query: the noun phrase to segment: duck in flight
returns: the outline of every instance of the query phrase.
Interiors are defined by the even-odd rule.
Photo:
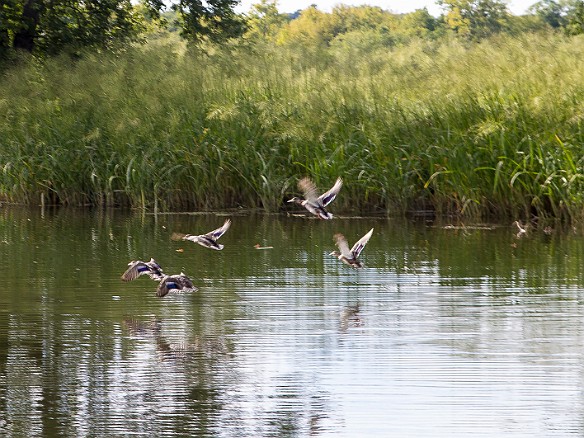
[[[342,234],[338,233],[334,235],[334,239],[338,247],[340,252],[334,251],[329,254],[336,257],[344,263],[355,268],[361,268],[364,266],[362,262],[358,260],[358,258],[367,243],[371,237],[374,229],[372,228],[371,230],[355,243],[350,250],[346,239]]]
[[[312,180],[307,177],[305,177],[298,182],[298,186],[304,195],[304,199],[302,198],[294,197],[286,202],[293,202],[303,206],[312,214],[322,219],[332,219],[333,215],[325,209],[337,196],[342,186],[342,180],[339,176],[331,189],[319,196],[315,185]]]
[[[216,242],[229,228],[231,224],[231,220],[227,219],[222,226],[216,229],[205,234],[197,235],[185,234],[177,233],[173,233],[172,238],[174,240],[186,240],[194,242],[204,247],[216,250],[222,250],[225,246]]]
[[[127,282],[132,281],[143,275],[148,275],[152,280],[158,281],[162,279],[164,275],[160,266],[152,257],[150,261],[146,262],[139,260],[129,262],[127,270],[121,276],[122,280]]]
[[[191,279],[188,276],[181,272],[180,274],[176,275],[164,275],[160,281],[156,294],[159,297],[163,297],[167,295],[170,291],[174,290],[178,291],[191,292],[198,290],[193,284]]]

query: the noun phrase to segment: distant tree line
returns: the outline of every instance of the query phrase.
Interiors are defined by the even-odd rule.
[[[0,0],[0,60],[6,60],[20,50],[43,56],[67,52],[74,54],[87,47],[106,50],[141,40],[153,32],[180,32],[181,36],[192,42],[219,42],[241,38],[249,43],[261,41],[283,44],[320,46],[373,45],[391,46],[417,38],[437,39],[450,35],[470,40],[479,40],[501,32],[516,33],[552,29],[571,35],[584,34],[584,0],[541,0],[532,6],[526,15],[514,16],[509,11],[504,0],[437,0],[443,11],[442,16],[434,17],[425,8],[406,14],[396,14],[378,7],[364,6],[358,7],[336,6],[331,13],[322,12],[313,6],[290,14],[279,13],[276,0],[261,0],[246,14],[236,13],[235,8],[240,0],[175,0],[168,10],[164,0],[142,0],[139,4],[128,0]]]

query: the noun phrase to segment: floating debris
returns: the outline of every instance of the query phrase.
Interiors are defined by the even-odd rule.
[[[254,245],[254,248],[260,250],[273,249],[273,246],[262,246],[258,243]]]

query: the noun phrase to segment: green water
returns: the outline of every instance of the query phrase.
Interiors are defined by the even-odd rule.
[[[486,228],[453,228],[438,224],[381,218],[337,218],[325,221],[279,215],[149,215],[63,210],[48,211],[0,209],[0,250],[4,285],[0,290],[0,436],[204,436],[244,437],[316,436],[563,436],[584,434],[584,372],[583,239],[571,230],[556,230],[549,234],[535,232],[519,239],[509,224]],[[186,272],[200,291],[156,298],[156,283],[144,276],[128,284],[119,279],[130,260],[155,258],[168,274]],[[355,271],[327,254],[335,249],[332,235],[343,232],[351,244],[374,226],[375,231],[361,258],[367,268]],[[190,242],[172,241],[172,232],[199,234],[219,227],[228,216],[234,224],[222,239],[224,251],[212,251]],[[257,250],[255,244],[274,248]]]

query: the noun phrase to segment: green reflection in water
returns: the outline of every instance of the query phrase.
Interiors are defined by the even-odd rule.
[[[476,356],[517,351],[537,357],[568,351],[582,341],[580,328],[583,242],[569,233],[536,234],[517,240],[510,226],[463,229],[377,218],[356,218],[327,221],[274,215],[228,214],[234,223],[222,240],[224,251],[211,251],[190,242],[171,241],[172,232],[203,233],[223,224],[225,215],[154,215],[66,210],[45,211],[8,209],[0,211],[0,248],[5,284],[0,293],[0,432],[12,435],[143,435],[284,436],[360,432],[346,405],[363,417],[372,416],[372,433],[420,431],[411,423],[386,423],[375,416],[370,402],[397,404],[403,396],[390,377],[405,370],[418,376],[412,386],[428,388],[443,385],[444,369],[476,365]],[[186,272],[201,290],[190,294],[172,294],[162,299],[155,297],[156,283],[144,277],[127,284],[119,279],[129,260],[155,258],[168,273]],[[352,243],[373,226],[376,231],[362,255],[366,270],[352,270],[326,254],[334,249],[333,234],[341,231]],[[373,386],[353,387],[353,368],[372,366],[387,389],[381,396]],[[428,378],[428,357],[441,361],[447,350],[449,362]],[[521,337],[513,338],[502,326],[521,327]],[[496,409],[492,417],[480,418],[480,423],[497,427]],[[432,406],[430,419],[443,417],[439,402]],[[577,396],[569,393],[564,401],[570,406],[582,404]],[[477,379],[478,390],[488,394],[489,382]],[[541,346],[565,336],[554,351]],[[431,393],[437,400],[456,403],[447,395]],[[532,367],[533,360],[513,362],[514,366]],[[576,413],[565,425],[579,424]],[[539,344],[528,343],[533,337],[545,340]],[[257,251],[255,244],[274,248]],[[410,351],[420,359],[411,363]],[[358,391],[349,397],[342,391]],[[558,412],[566,408],[558,401]]]

